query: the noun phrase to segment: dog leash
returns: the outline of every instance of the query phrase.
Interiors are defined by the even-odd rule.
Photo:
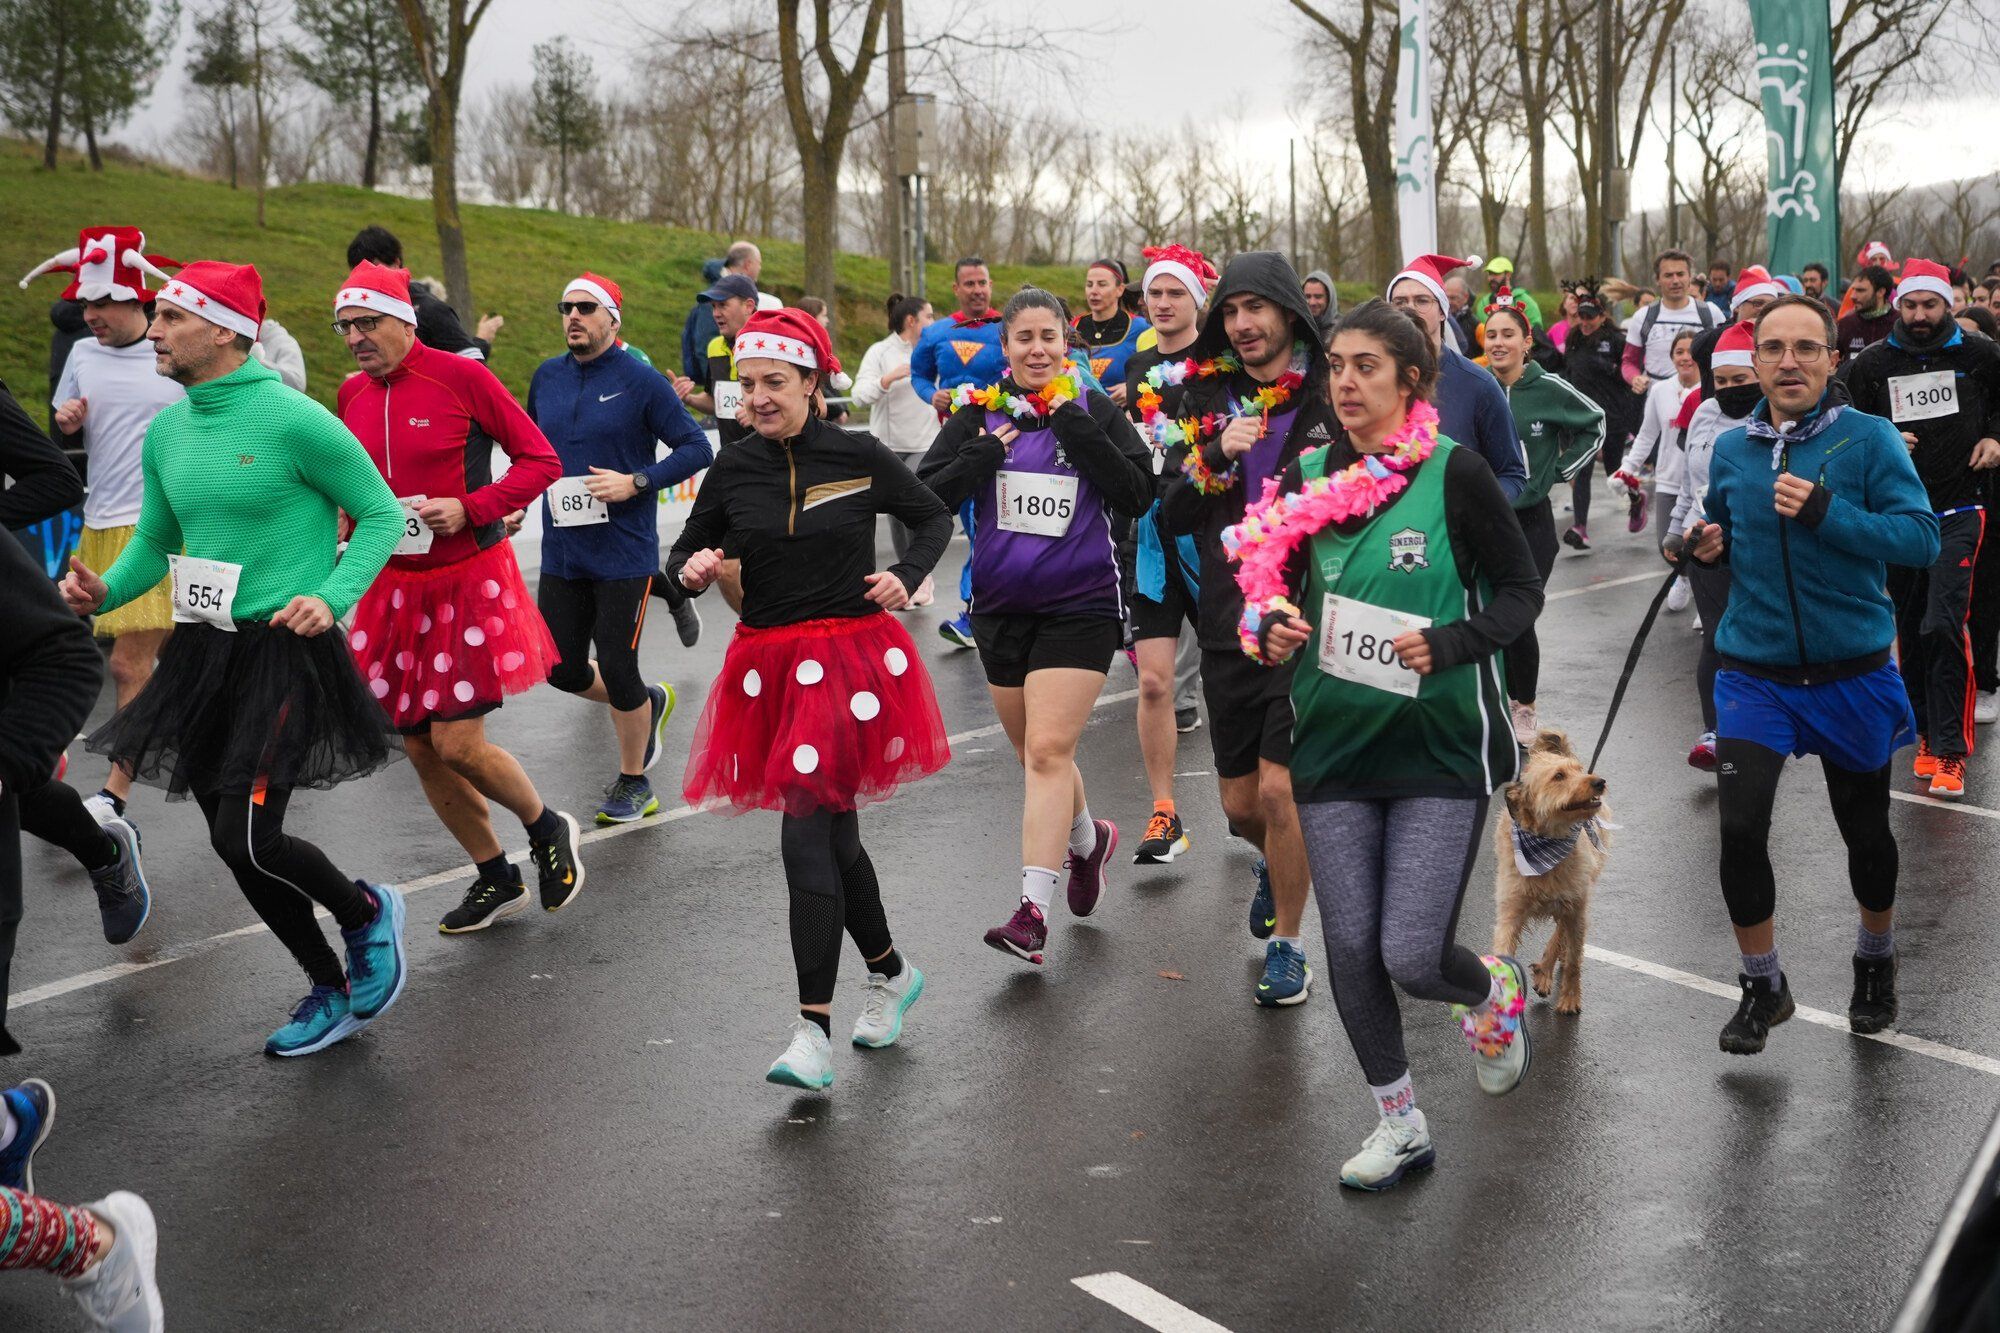
[[[1654,595],[1629,649],[1622,672],[1615,686],[1602,731],[1591,756],[1587,770],[1595,773],[1600,758],[1646,642],[1675,581],[1683,575],[1686,558],[1677,548],[1673,569]]]

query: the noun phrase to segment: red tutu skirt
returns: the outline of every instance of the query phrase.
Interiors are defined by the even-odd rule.
[[[949,761],[950,751],[930,677],[907,631],[887,612],[821,620],[763,629],[738,626],[698,725],[683,783],[684,799],[696,806],[775,810],[802,815],[819,808],[847,811],[891,796],[899,784],[935,773]]]
[[[356,606],[348,645],[369,689],[398,730],[489,711],[508,695],[523,692],[545,680],[559,659],[551,634],[524,584],[511,545],[504,540],[468,559],[432,568],[408,569],[388,564]]]

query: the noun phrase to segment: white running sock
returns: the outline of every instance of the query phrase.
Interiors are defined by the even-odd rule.
[[[1049,910],[1058,884],[1058,873],[1054,870],[1032,866],[1024,866],[1022,873],[1022,897],[1033,903],[1046,914]]]
[[[1370,1085],[1370,1089],[1377,1103],[1377,1109],[1382,1116],[1408,1118],[1414,1115],[1417,1109],[1411,1078],[1407,1072],[1402,1077],[1386,1085]]]
[[[18,1123],[14,1114],[4,1098],[0,1098],[0,1120],[0,1151],[4,1151],[14,1140],[18,1132]]]
[[[1081,858],[1089,857],[1096,850],[1097,834],[1093,818],[1086,804],[1084,808],[1073,820],[1069,836],[1069,849],[1072,855]]]
[[[1274,936],[1270,937],[1273,942],[1285,944],[1294,950],[1302,952],[1301,936]]]

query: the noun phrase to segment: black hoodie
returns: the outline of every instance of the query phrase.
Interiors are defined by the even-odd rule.
[[[1970,464],[1979,440],[2000,437],[2000,345],[1964,333],[1949,315],[1927,338],[1917,338],[1899,318],[1888,338],[1864,349],[1853,361],[1846,387],[1855,408],[1891,420],[1898,431],[1917,437],[1911,456],[1937,513],[1982,501],[1985,480]],[[1951,377],[1954,410],[1934,415],[1934,385],[1905,384],[1903,397],[1919,400],[1914,409],[1907,403],[1898,415],[1898,380],[1942,373]]]
[[[1306,380],[1280,414],[1292,413],[1287,433],[1271,463],[1270,477],[1279,477],[1300,454],[1332,442],[1338,427],[1326,394],[1327,370],[1322,336],[1305,303],[1302,284],[1291,264],[1277,251],[1243,253],[1231,261],[1212,290],[1199,334],[1187,355],[1206,360],[1230,351],[1222,310],[1228,297],[1249,294],[1270,300],[1290,313],[1294,340],[1305,341],[1309,353]],[[1223,529],[1240,521],[1249,503],[1262,497],[1264,477],[1249,478],[1246,466],[1222,495],[1205,495],[1183,476],[1172,482],[1161,500],[1161,526],[1170,535],[1197,534],[1202,555],[1197,631],[1200,646],[1207,651],[1239,652],[1238,627],[1244,603],[1219,540]],[[1261,387],[1243,371],[1189,384],[1179,409],[1183,419],[1228,411],[1229,403]],[[1231,465],[1213,438],[1202,446],[1210,470],[1221,476]]]

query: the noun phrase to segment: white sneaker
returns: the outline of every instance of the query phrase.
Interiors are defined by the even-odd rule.
[[[867,977],[862,1010],[855,1023],[852,1039],[854,1045],[869,1048],[884,1048],[896,1043],[902,1030],[904,1014],[922,994],[925,977],[906,957],[901,972],[893,979],[872,971]]]
[[[1975,723],[1981,725],[1990,725],[2000,720],[2000,692],[1983,690],[1977,692],[1973,713]]]
[[[1413,1109],[1408,1116],[1384,1116],[1356,1154],[1343,1163],[1339,1183],[1350,1188],[1373,1192],[1387,1189],[1396,1184],[1410,1171],[1430,1169],[1434,1164],[1435,1156],[1423,1113]]]
[[[98,791],[83,799],[81,803],[87,812],[101,825],[112,819],[120,817],[110,798]]]
[[[1533,705],[1510,700],[1510,711],[1514,734],[1518,744],[1524,749],[1532,748],[1539,728],[1537,712]]]
[[[1704,626],[1702,618],[1698,610],[1691,618],[1690,631],[1698,634],[1704,631]]]
[[[766,1075],[767,1082],[816,1091],[830,1088],[834,1081],[831,1043],[826,1033],[815,1023],[802,1016],[794,1021],[792,1040],[786,1050],[772,1065]]]
[[[1691,586],[1687,577],[1683,576],[1676,579],[1667,596],[1664,607],[1670,612],[1679,612],[1687,608],[1691,598]]]
[[[934,583],[934,576],[927,575],[909,601],[908,606],[916,608],[931,606],[935,602]]]
[[[138,1194],[119,1190],[87,1207],[110,1222],[116,1238],[103,1259],[82,1277],[62,1283],[80,1306],[89,1327],[107,1333],[162,1333],[164,1326],[163,1308],[155,1276],[158,1228],[149,1206]]]

